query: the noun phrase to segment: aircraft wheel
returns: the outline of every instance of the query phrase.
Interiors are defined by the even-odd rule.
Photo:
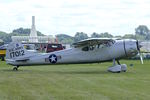
[[[16,71],[19,69],[16,67],[14,67],[13,70]]]
[[[118,73],[122,72],[120,71],[116,72]]]
[[[122,72],[126,72],[127,70],[127,65],[125,64],[121,64],[121,70]]]

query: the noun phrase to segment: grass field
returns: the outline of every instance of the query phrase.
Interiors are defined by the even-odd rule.
[[[149,100],[150,98],[150,61],[144,61],[144,65],[140,64],[140,61],[126,60],[122,60],[121,63],[126,63],[128,66],[128,69],[126,73],[122,72],[123,73],[111,73],[106,71],[108,66],[112,66],[112,63],[92,64],[60,65],[35,66],[25,67],[21,67],[20,66],[19,71],[12,71],[12,66],[4,64],[6,63],[0,61],[0,100]],[[133,66],[134,67],[129,66],[132,62]]]

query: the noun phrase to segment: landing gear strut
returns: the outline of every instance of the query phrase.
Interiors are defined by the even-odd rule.
[[[17,71],[19,67],[20,66],[17,66],[12,69],[15,71]]]
[[[122,70],[122,72],[126,72],[127,68],[127,65],[125,64],[120,64],[119,60],[117,60],[117,64],[118,63],[117,65],[114,58],[113,60],[113,66],[110,66],[108,69],[109,72],[118,73],[120,73]]]
[[[117,61],[118,65],[121,65],[118,59]]]

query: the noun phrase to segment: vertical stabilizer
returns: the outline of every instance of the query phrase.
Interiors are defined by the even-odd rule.
[[[6,53],[6,59],[18,59],[26,57],[28,55],[27,51],[21,43],[12,42],[8,45]]]

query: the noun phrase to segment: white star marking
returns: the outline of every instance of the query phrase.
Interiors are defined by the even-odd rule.
[[[51,62],[55,61],[54,62],[56,61],[56,57],[53,56],[49,59],[51,59]]]

